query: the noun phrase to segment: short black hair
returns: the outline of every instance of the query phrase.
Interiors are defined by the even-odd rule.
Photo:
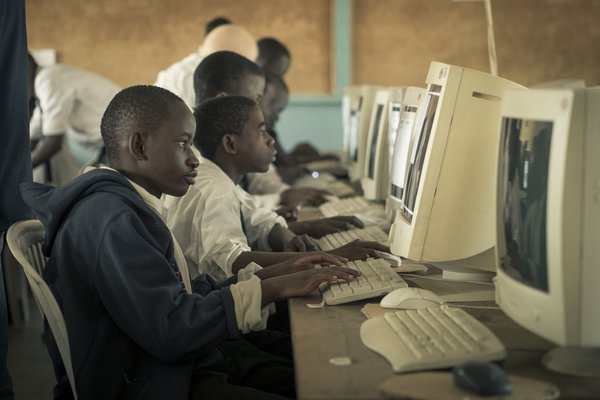
[[[205,101],[195,109],[194,114],[196,121],[196,134],[194,140],[194,144],[200,151],[203,157],[214,161],[217,149],[224,135],[228,134],[241,135],[251,116],[251,112],[258,107],[257,103],[252,99],[242,96],[221,96]]]
[[[270,72],[265,72],[266,84],[267,85],[271,85],[275,87],[277,91],[283,91],[287,93],[289,93],[289,89],[287,85],[282,77],[274,73]]]
[[[219,92],[238,93],[245,79],[249,76],[264,76],[264,72],[257,64],[238,54],[228,51],[219,51],[205,57],[196,69],[194,73],[194,87],[197,106],[206,100],[215,97]]]
[[[138,129],[150,132],[154,131],[160,126],[168,112],[170,103],[183,102],[181,98],[166,89],[148,85],[139,85],[126,88],[122,90],[114,96],[104,113],[101,122],[101,133],[109,160],[117,160],[119,156],[119,142],[133,130]]]
[[[217,17],[213,19],[206,23],[205,28],[205,35],[209,34],[211,31],[220,26],[223,25],[231,24],[232,22],[231,20],[225,17]]]
[[[275,61],[280,57],[284,56],[291,59],[291,55],[287,47],[282,43],[276,39],[271,37],[266,37],[258,40],[257,44],[258,46],[259,54],[258,58],[263,66]]]

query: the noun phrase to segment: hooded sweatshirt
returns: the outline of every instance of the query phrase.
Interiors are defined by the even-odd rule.
[[[63,312],[67,328],[77,392],[80,399],[181,399],[188,398],[192,370],[200,365],[207,369],[220,369],[221,354],[216,347],[228,339],[241,337],[236,321],[234,302],[229,284],[234,283],[235,277],[218,286],[209,278],[201,277],[193,283],[196,293],[186,294],[175,261],[171,233],[158,214],[147,205],[125,177],[115,171],[99,169],[84,174],[62,188],[56,188],[34,183],[22,184],[21,189],[24,199],[44,225],[46,236],[43,251],[49,259],[43,274]],[[70,390],[58,350],[49,334],[48,345],[59,383],[54,395],[69,397]]]

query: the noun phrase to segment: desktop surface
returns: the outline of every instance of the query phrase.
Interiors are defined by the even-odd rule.
[[[384,398],[377,388],[388,379],[397,376],[384,358],[369,350],[362,344],[359,333],[360,326],[366,319],[361,310],[366,303],[379,303],[380,297],[360,302],[322,308],[310,308],[305,305],[321,303],[321,295],[315,294],[309,297],[289,299],[290,318],[295,361],[297,393],[299,399],[369,399]],[[543,381],[556,385],[561,391],[561,399],[596,399],[600,390],[600,380],[574,377],[558,374],[544,369],[540,360],[547,351],[554,347],[551,343],[524,329],[512,321],[500,309],[480,309],[466,308],[465,310],[486,325],[504,343],[508,355],[503,364],[509,374]],[[433,291],[460,292],[463,283],[436,281],[404,276],[410,285],[422,287]],[[496,306],[493,301],[469,304]]]

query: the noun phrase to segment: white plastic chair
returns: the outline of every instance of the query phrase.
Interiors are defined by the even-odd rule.
[[[15,258],[22,267],[41,312],[47,320],[56,342],[75,398],[77,400],[68,336],[64,317],[51,290],[41,276],[42,271],[46,263],[46,259],[42,252],[42,245],[45,233],[42,223],[37,220],[28,220],[15,223],[8,229],[6,238],[8,246]]]

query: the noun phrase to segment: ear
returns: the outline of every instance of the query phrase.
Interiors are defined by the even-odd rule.
[[[139,161],[143,161],[147,160],[147,149],[146,145],[147,135],[141,132],[134,132],[130,137],[128,142],[130,154],[134,157],[134,159]]]
[[[221,141],[221,145],[225,153],[233,155],[237,153],[237,149],[236,136],[234,135],[227,134],[222,137]]]

